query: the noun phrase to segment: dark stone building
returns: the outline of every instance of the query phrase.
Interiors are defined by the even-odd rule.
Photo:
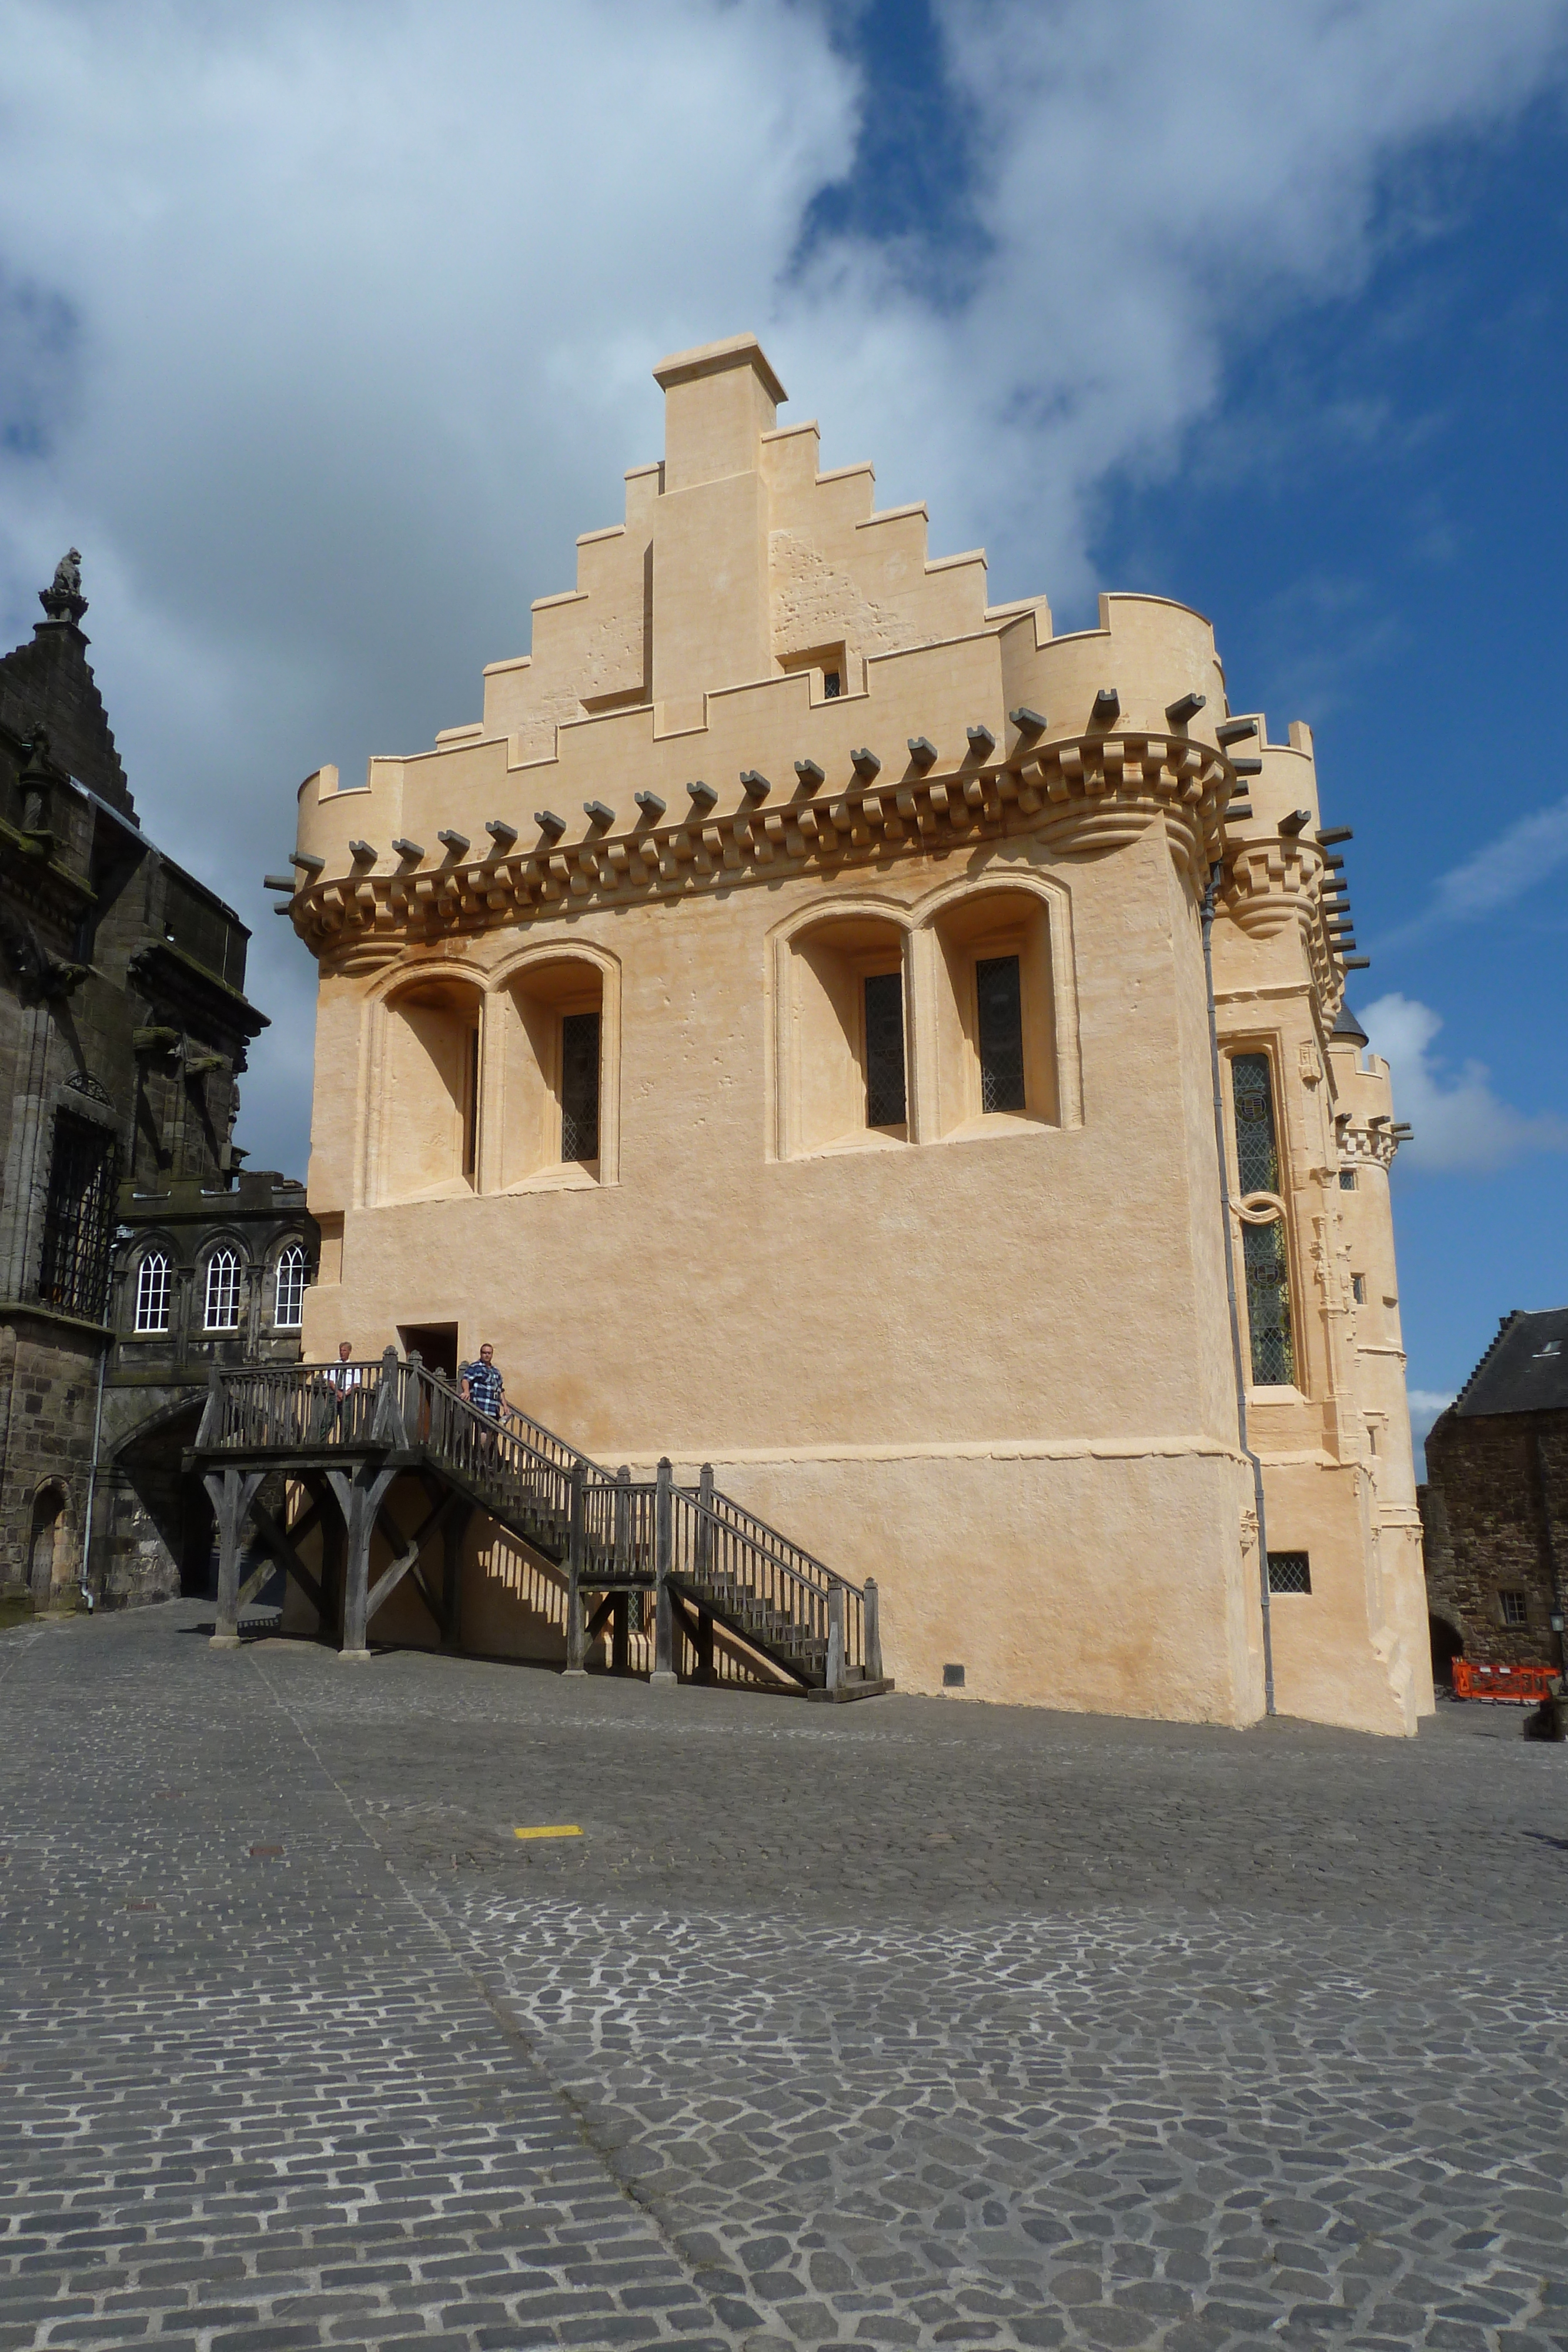
[[[316,1268],[317,1239],[300,1186],[271,1174],[245,1175],[232,1137],[247,1046],[267,1023],[243,992],[248,932],[231,908],[144,836],[89,661],[75,551],[60,564],[32,641],[0,659],[0,1590],[40,1606],[67,1604],[83,1580],[89,1517],[104,1538],[86,1574],[89,1590],[110,1601],[154,1598],[205,1578],[205,1499],[178,1471],[211,1361],[298,1351],[298,1294]]]
[[[1456,1654],[1479,1664],[1563,1664],[1563,1587],[1568,1576],[1568,1307],[1542,1313],[1510,1313],[1457,1401],[1439,1416],[1427,1440],[1427,1483],[1420,1491],[1435,1665],[1441,1674]]]

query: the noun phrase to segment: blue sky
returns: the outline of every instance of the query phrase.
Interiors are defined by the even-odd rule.
[[[476,713],[479,665],[527,648],[528,600],[571,583],[575,533],[618,518],[621,471],[660,447],[656,356],[744,327],[758,331],[832,464],[873,457],[883,503],[928,499],[934,552],[987,544],[995,597],[1048,590],[1060,628],[1091,619],[1100,586],[1176,595],[1213,617],[1235,699],[1314,724],[1326,807],[1356,830],[1350,863],[1360,940],[1375,959],[1354,991],[1418,1133],[1396,1172],[1411,1387],[1434,1398],[1458,1385],[1505,1310],[1567,1299],[1568,1049],[1563,1041],[1568,783],[1554,754],[1563,591],[1567,0],[951,0],[860,7],[768,0],[281,0],[261,12],[211,0],[0,0],[0,635],[16,643],[64,545],[82,547],[97,665],[148,828],[224,888],[255,927],[254,992],[276,1018],[246,1082],[241,1136],[261,1158],[303,1165],[314,974],[258,887],[291,841],[293,786],[317,762],[415,747]]]

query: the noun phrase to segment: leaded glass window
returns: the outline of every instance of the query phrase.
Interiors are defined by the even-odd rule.
[[[215,1251],[207,1262],[204,1312],[204,1328],[211,1333],[236,1330],[239,1324],[239,1260],[235,1251],[225,1247]]]
[[[1310,1557],[1306,1552],[1270,1552],[1268,1556],[1268,1581],[1270,1593],[1311,1593]]]
[[[307,1255],[303,1245],[295,1243],[282,1253],[277,1267],[275,1299],[275,1325],[281,1328],[298,1328],[302,1319],[303,1293],[306,1286]]]
[[[1237,1150],[1240,1192],[1243,1197],[1255,1192],[1281,1193],[1275,1121],[1269,1059],[1265,1054],[1235,1055],[1232,1062]]]
[[[1503,1625],[1512,1628],[1521,1628],[1529,1625],[1529,1612],[1527,1596],[1521,1591],[1499,1591]]]
[[[119,1141],[111,1130],[62,1110],[55,1120],[39,1280],[39,1301],[95,1323],[100,1320],[106,1306],[119,1164]]]
[[[1339,1171],[1339,1186],[1341,1190],[1350,1192],[1357,1189],[1357,1171],[1354,1169],[1346,1168]]]
[[[1018,955],[978,960],[976,971],[982,1112],[1022,1112],[1026,1107],[1021,1013],[1020,963]]]
[[[906,1118],[906,1083],[902,971],[867,976],[864,982],[865,1060],[868,1128],[876,1129],[904,1125]]]
[[[567,1163],[597,1160],[600,1149],[601,1013],[594,1011],[564,1015],[561,1026],[561,1103],[562,1123],[561,1160]]]
[[[1295,1380],[1286,1227],[1281,1216],[1264,1223],[1243,1223],[1243,1255],[1253,1382],[1258,1385],[1291,1385]],[[1281,1188],[1270,1064],[1266,1054],[1235,1055],[1231,1065],[1239,1190],[1243,1198],[1260,1192],[1278,1196]]]
[[[139,1335],[166,1334],[170,1326],[171,1264],[167,1255],[154,1250],[142,1258],[138,1268],[134,1330]]]

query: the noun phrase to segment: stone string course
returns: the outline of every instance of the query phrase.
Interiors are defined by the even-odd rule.
[[[1563,2198],[1564,1751],[1523,1744],[1517,1715],[1446,1707],[1432,1733],[1406,1745],[1282,1724],[1248,1734],[899,1699],[839,1711],[709,1691],[674,1693],[403,1654],[350,1675],[315,1647],[271,1641],[215,1657],[191,1603],[0,1636],[5,1861],[0,1864],[0,2347],[142,2344],[220,2352],[321,2346],[1050,2346],[1225,2352],[1264,2345],[1543,2352],[1568,2346],[1568,2218]],[[580,1840],[518,1843],[517,1823],[578,1822]]]

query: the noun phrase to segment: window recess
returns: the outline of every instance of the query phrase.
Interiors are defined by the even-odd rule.
[[[600,965],[580,956],[562,955],[527,965],[494,1002],[502,1030],[499,1056],[502,1098],[494,1178],[505,1188],[530,1182],[580,1184],[598,1182],[604,1174],[607,1088],[612,1084],[608,1057],[604,974]]]
[[[1036,893],[1001,887],[962,897],[940,910],[933,924],[937,943],[936,1132],[947,1138],[984,1134],[990,1120],[1057,1124],[1060,1117],[1055,1047],[1055,1009],[1049,908]]]
[[[787,1012],[779,1079],[785,1092],[785,1156],[868,1147],[907,1139],[906,995],[904,933],[898,925],[876,916],[829,916],[792,936],[783,952],[781,978]]]

